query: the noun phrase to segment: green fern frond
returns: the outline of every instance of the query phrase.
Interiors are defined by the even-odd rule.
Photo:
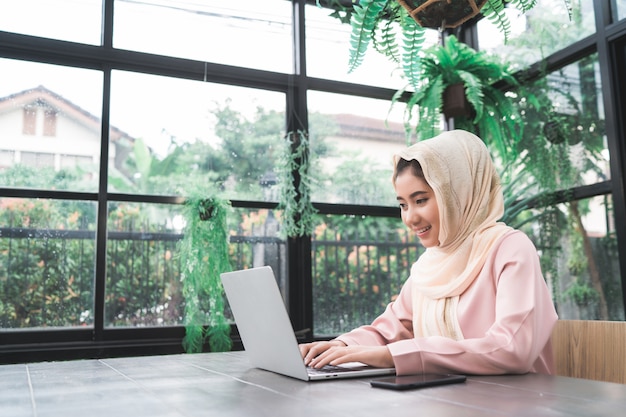
[[[408,81],[411,86],[416,90],[420,77],[420,52],[425,39],[425,29],[416,23],[416,21],[405,12],[402,13],[403,18],[400,23],[402,28],[402,70]]]
[[[504,35],[504,43],[507,44],[509,36],[511,32],[511,25],[509,20],[504,11],[505,7],[505,2],[501,0],[487,0],[482,10],[483,15],[493,23]]]
[[[440,74],[439,76],[429,79],[427,83],[423,83],[418,90],[412,95],[411,99],[413,108],[418,103],[417,108],[416,129],[415,131],[418,141],[435,136],[439,131],[438,127],[440,120],[442,104],[443,82]]]
[[[484,82],[474,74],[466,71],[459,71],[458,74],[462,81],[465,87],[465,94],[469,103],[471,104],[474,109],[476,114],[474,120],[476,122],[482,118],[484,105],[484,96],[483,94]]]
[[[537,2],[537,0],[510,0],[509,3],[522,12],[525,13],[527,12],[536,6]]]
[[[481,138],[502,157],[504,161],[510,161],[510,153],[509,138],[503,133],[502,124],[496,115],[484,114],[478,124],[478,128],[481,134]]]
[[[379,32],[379,36],[375,36],[373,39],[373,46],[376,51],[386,57],[395,64],[400,64],[399,47],[397,40],[397,35],[395,27],[395,22],[391,20],[387,20],[382,26]]]
[[[374,35],[378,22],[388,0],[361,0],[358,5],[355,5],[351,20],[351,25],[352,29],[350,39],[350,56],[348,66],[348,72],[352,72],[361,65],[369,45]]]

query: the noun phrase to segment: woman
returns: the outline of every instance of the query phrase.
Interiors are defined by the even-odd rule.
[[[488,151],[483,142],[471,133],[455,130],[413,145],[394,157],[393,183],[405,225],[417,235],[426,250],[412,267],[410,276],[395,301],[370,325],[364,326],[329,341],[301,344],[300,349],[306,364],[313,367],[357,361],[380,367],[395,366],[398,375],[428,372],[443,372],[473,374],[498,374],[536,372],[552,374],[554,369],[550,336],[557,317],[551,297],[541,271],[536,248],[525,234],[497,221],[503,216],[504,204],[500,181]]]

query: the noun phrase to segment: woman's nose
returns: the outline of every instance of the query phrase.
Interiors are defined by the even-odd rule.
[[[406,215],[406,222],[409,224],[415,224],[419,223],[420,220],[419,211],[414,208],[409,207],[407,210]]]

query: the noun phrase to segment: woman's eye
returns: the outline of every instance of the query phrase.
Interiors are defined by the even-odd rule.
[[[420,200],[416,200],[416,204],[419,205],[425,204],[428,200],[429,199],[418,199]]]
[[[405,203],[401,203],[400,205],[399,203],[399,207],[403,210],[406,210],[407,205]]]

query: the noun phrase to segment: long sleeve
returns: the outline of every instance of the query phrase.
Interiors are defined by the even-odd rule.
[[[425,372],[453,372],[469,374],[494,374],[534,372],[553,373],[554,369],[550,339],[557,317],[549,291],[541,272],[536,248],[524,233],[516,231],[506,235],[492,251],[479,275],[473,283],[460,297],[458,309],[459,322],[464,339],[457,340],[441,337],[413,338],[411,328],[411,279],[406,283],[400,295],[372,325],[361,327],[338,338],[348,344],[387,345],[392,354],[398,375]]]

